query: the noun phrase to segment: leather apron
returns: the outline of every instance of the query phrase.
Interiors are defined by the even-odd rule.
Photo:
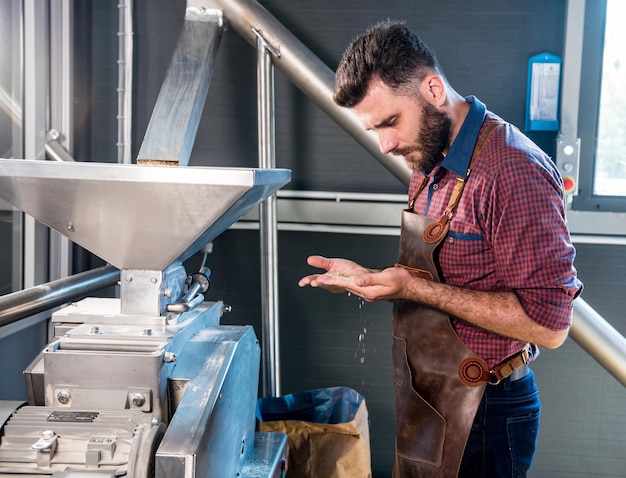
[[[474,359],[481,361],[459,338],[446,314],[412,301],[399,300],[394,303],[393,314],[392,349],[396,406],[396,459],[393,474],[393,478],[432,477],[456,477],[458,472],[468,437],[487,382],[482,381],[469,386],[460,379],[461,363],[472,364]],[[420,277],[440,282],[439,272],[436,263],[436,251],[447,235],[450,219],[462,193],[464,182],[460,177],[443,217],[434,219],[413,213],[413,201],[402,214],[398,266],[405,267]],[[491,123],[478,139],[468,171],[468,175],[488,136],[500,123]],[[429,180],[426,176],[415,194],[416,198]]]

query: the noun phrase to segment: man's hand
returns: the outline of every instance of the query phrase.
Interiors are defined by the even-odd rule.
[[[356,277],[370,271],[367,269],[352,261],[346,259],[336,258],[327,258],[320,256],[310,256],[307,260],[308,264],[314,267],[326,270],[326,273],[318,273],[303,277],[298,284],[301,288],[308,285],[312,287],[320,287],[334,293],[346,292],[346,287],[349,283],[353,283]]]
[[[350,293],[360,297],[367,301],[390,300],[402,297],[403,287],[410,278],[410,274],[405,270],[393,267],[382,270],[367,269],[352,261],[345,259],[335,258],[331,259],[320,256],[310,256],[307,261],[309,265],[327,270],[327,273],[309,275],[301,279],[298,284],[301,288],[309,285],[313,287],[319,287],[334,293]]]

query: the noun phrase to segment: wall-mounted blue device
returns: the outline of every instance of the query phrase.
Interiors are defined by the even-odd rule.
[[[549,53],[542,53],[530,58],[528,64],[528,74],[525,129],[529,131],[554,131],[559,130],[558,111],[560,92],[560,82],[562,59]]]

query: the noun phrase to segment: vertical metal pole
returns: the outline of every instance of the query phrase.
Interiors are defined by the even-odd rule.
[[[277,244],[276,195],[272,194],[260,206],[261,279],[262,297],[262,392],[264,396],[280,396],[278,301],[277,272]],[[274,72],[271,51],[257,32],[257,73],[259,168],[275,168],[275,143]]]
[[[72,135],[73,75],[72,52],[73,37],[72,20],[72,0],[51,0],[50,7],[50,120],[47,130],[54,129],[63,133],[58,141],[71,156],[72,150]],[[50,265],[49,280],[54,280],[70,276],[72,270],[71,241],[66,237],[55,231],[50,231]]]
[[[44,159],[45,144],[47,125],[49,64],[48,65],[49,1],[25,0],[24,4],[24,104],[23,113],[24,157],[28,159]],[[24,220],[23,281],[22,288],[27,288],[48,281],[48,229],[30,216],[25,216]]]
[[[23,59],[24,54],[23,21],[23,4],[19,3],[12,8],[11,26],[12,24],[11,41],[12,48],[10,65],[8,65],[12,72],[11,79],[11,117],[14,123],[11,142],[12,158],[24,158],[23,133],[24,129],[23,120],[23,98],[24,94],[23,83],[24,68]],[[24,250],[23,243],[24,215],[14,207],[12,215],[12,280],[11,291],[21,290],[23,283],[23,260]]]

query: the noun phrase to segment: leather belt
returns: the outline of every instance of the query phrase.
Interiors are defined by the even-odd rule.
[[[496,384],[508,377],[509,377],[522,367],[528,364],[532,355],[532,344],[527,343],[521,351],[514,355],[508,358],[504,361],[496,366],[491,373],[491,379],[488,383]],[[522,378],[529,372],[526,369],[526,374],[519,376],[522,372],[518,372],[518,377],[515,379],[511,378],[512,381]]]
[[[530,368],[528,364],[524,364],[513,372],[508,378],[511,382],[513,382],[521,379],[527,376],[530,371]]]

